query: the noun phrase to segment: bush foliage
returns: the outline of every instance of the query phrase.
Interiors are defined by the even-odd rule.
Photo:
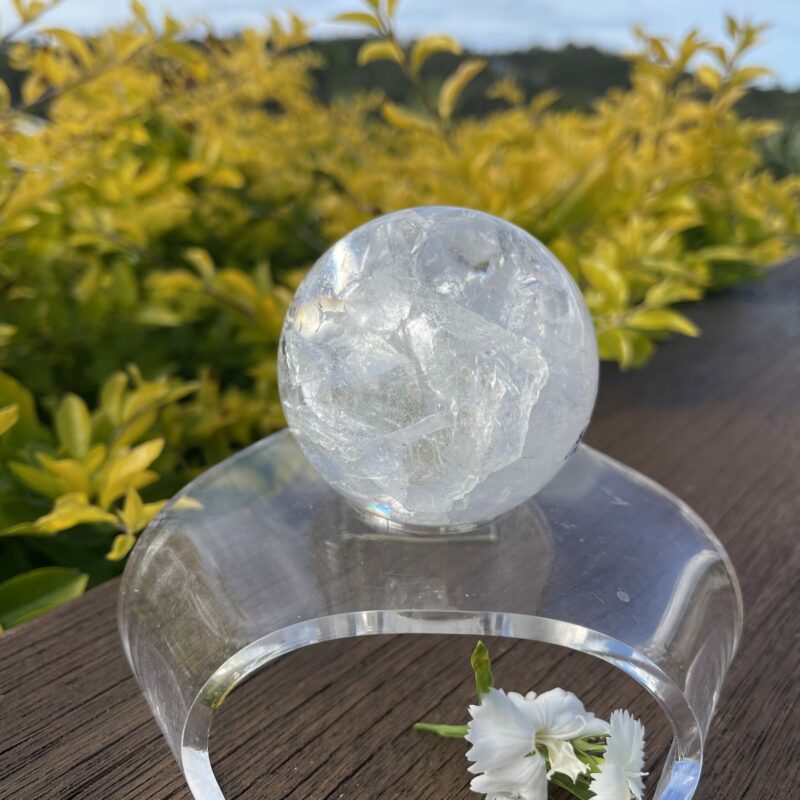
[[[785,256],[798,234],[798,177],[775,178],[763,168],[757,144],[775,125],[740,119],[732,108],[763,70],[741,65],[760,30],[728,19],[726,45],[703,42],[694,32],[676,44],[641,34],[628,91],[612,91],[589,112],[554,111],[549,92],[526,99],[510,74],[489,89],[503,108],[482,119],[458,117],[459,96],[485,65],[466,56],[440,86],[426,79],[426,61],[439,52],[462,53],[455,39],[437,35],[403,46],[394,34],[392,1],[344,17],[370,31],[358,62],[392,61],[417,91],[418,104],[399,107],[374,92],[323,102],[314,91],[315,73],[324,68],[297,17],[230,38],[191,40],[170,17],[156,27],[136,2],[129,25],[91,37],[44,27],[38,0],[16,0],[22,26],[37,23],[37,37],[4,40],[11,66],[24,76],[19,98],[0,82],[0,581],[0,626],[14,625],[116,573],[139,533],[171,492],[210,465],[283,424],[275,379],[275,351],[284,312],[305,269],[338,237],[377,214],[424,203],[469,206],[500,215],[534,233],[558,255],[578,282],[595,319],[601,355],[626,367],[642,365],[665,335],[698,333],[674,305],[747,278]]]

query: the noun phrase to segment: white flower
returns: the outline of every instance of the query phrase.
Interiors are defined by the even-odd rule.
[[[610,721],[610,734],[607,744],[603,763],[599,772],[594,777],[590,788],[595,794],[594,800],[629,800],[634,797],[640,800],[644,791],[642,776],[647,774],[643,772],[644,760],[644,726],[626,711],[620,710],[613,712]]]
[[[471,790],[486,794],[487,800],[540,800],[547,795],[547,779],[544,759],[539,754],[514,759],[506,766],[489,770],[472,779]]]
[[[473,763],[468,770],[477,775],[470,785],[474,791],[487,794],[488,800],[545,800],[547,777],[554,772],[564,773],[573,779],[588,769],[577,757],[569,740],[579,737],[608,733],[608,725],[587,711],[575,695],[558,688],[537,696],[533,691],[524,696],[492,688],[479,705],[469,707],[471,719],[466,739],[473,745],[466,755]],[[551,770],[547,773],[545,760],[537,749],[540,745],[547,749]]]

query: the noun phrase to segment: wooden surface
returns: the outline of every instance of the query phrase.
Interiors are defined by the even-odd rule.
[[[646,370],[624,374],[606,368],[588,442],[658,480],[691,504],[719,534],[739,571],[745,600],[746,622],[742,646],[730,672],[712,729],[698,800],[793,798],[800,792],[800,610],[800,266],[777,268],[764,283],[743,287],[700,304],[689,312],[704,330],[701,340],[676,340],[663,346]],[[473,641],[456,637],[374,637],[319,645],[280,659],[235,692],[222,708],[212,736],[212,759],[228,798],[468,798],[463,741],[431,739],[408,729],[419,718],[460,722],[473,693],[467,660]],[[189,793],[127,668],[115,626],[116,585],[111,583],[58,611],[0,636],[0,799],[158,800],[189,798]],[[649,762],[656,770],[670,737],[657,708],[632,682],[589,657],[527,642],[490,641],[500,685],[521,690],[563,685],[582,695],[589,707],[603,713],[618,705],[632,705],[648,724]]]

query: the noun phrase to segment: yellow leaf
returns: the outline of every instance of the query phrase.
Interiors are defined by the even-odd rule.
[[[62,492],[61,486],[57,477],[43,469],[37,468],[25,463],[12,461],[8,463],[8,468],[21,482],[34,491],[39,494],[52,498],[58,497]]]
[[[671,60],[668,52],[662,40],[655,37],[646,38],[651,50],[660,62],[667,64]]]
[[[641,330],[666,331],[678,332],[688,336],[695,337],[699,335],[699,330],[693,322],[683,315],[676,311],[668,309],[648,309],[632,313],[625,319],[625,324],[630,327]]]
[[[21,91],[22,101],[25,106],[33,106],[42,98],[48,90],[49,86],[45,80],[37,74],[33,74],[28,76],[23,82]]]
[[[445,80],[440,90],[438,102],[439,115],[444,119],[449,119],[461,94],[466,87],[486,66],[486,61],[482,59],[474,59],[462,63],[454,73]]]
[[[35,214],[21,214],[14,217],[3,224],[3,234],[9,236],[25,232],[30,230],[39,224],[40,218]]]
[[[118,512],[120,518],[125,526],[127,533],[133,534],[137,533],[144,528],[147,523],[144,514],[144,505],[138,492],[132,486],[128,486],[125,497],[125,501],[122,510]]]
[[[133,547],[136,541],[136,537],[131,534],[118,534],[114,539],[112,543],[111,548],[104,558],[110,561],[119,561],[125,558]]]
[[[16,403],[3,408],[0,411],[0,435],[4,434],[7,431],[19,420],[19,407]]]
[[[219,272],[215,287],[217,290],[221,290],[243,305],[251,309],[259,299],[259,291],[251,277],[241,270],[233,269],[225,269]]]
[[[634,357],[634,351],[632,339],[628,332],[618,329],[612,329],[598,334],[598,349],[600,358],[604,360],[614,360],[618,362],[623,369],[632,365]]]
[[[430,132],[434,130],[434,126],[431,120],[414,113],[402,107],[390,102],[386,102],[382,106],[381,110],[384,117],[390,124],[397,128],[407,130],[422,130]]]
[[[357,62],[360,67],[376,61],[386,60],[401,64],[404,59],[403,53],[399,46],[393,42],[386,40],[377,40],[367,42],[360,48],[357,58]]]
[[[27,23],[32,21],[50,6],[54,4],[54,0],[49,0],[49,2],[43,2],[43,0],[29,0],[29,2],[24,2],[24,0],[12,0],[15,9],[19,16],[21,21]]]
[[[123,495],[129,486],[137,484],[137,477],[147,479],[149,483],[151,475],[145,472],[150,465],[156,460],[163,450],[164,440],[159,438],[142,444],[128,452],[122,452],[113,457],[105,469],[98,482],[100,486],[100,505],[106,509],[115,499]]]
[[[203,510],[204,507],[201,501],[187,495],[178,498],[173,505],[173,509],[180,510]]]
[[[158,512],[166,505],[167,501],[157,501],[149,503],[143,503],[139,494],[133,486],[129,486],[126,493],[123,509],[117,513],[125,526],[127,532],[133,534],[138,533],[146,527]]]
[[[46,470],[57,477],[62,493],[77,492],[83,492],[88,494],[90,490],[90,479],[87,471],[81,463],[72,459],[54,459],[42,453],[38,453],[37,458]]]
[[[581,272],[590,285],[618,303],[624,303],[627,298],[628,286],[621,273],[599,260],[586,258],[580,261]]]
[[[718,71],[712,67],[707,65],[705,65],[696,70],[695,76],[699,82],[705,86],[713,92],[717,91],[720,87],[722,82],[722,77]]]
[[[487,92],[487,98],[503,100],[510,105],[519,105],[524,99],[524,92],[512,75],[506,75],[494,83]]]
[[[54,507],[51,512],[38,518],[34,523],[36,528],[42,533],[53,534],[74,527],[79,524],[96,523],[116,523],[116,517],[96,506],[89,504],[86,494],[82,492],[73,492],[62,496],[57,499]]]
[[[123,412],[122,417],[123,421],[130,421],[135,417],[145,411],[150,410],[162,403],[168,390],[165,382],[161,381],[155,381],[140,385],[126,397],[123,403]]]
[[[434,35],[432,36],[427,36],[417,41],[412,47],[410,61],[412,71],[415,75],[419,74],[426,60],[435,53],[442,52],[446,52],[458,55],[462,53],[462,47],[453,37],[444,35]]]
[[[0,110],[4,110],[8,108],[11,104],[11,94],[8,85],[4,81],[0,80]]]
[[[100,443],[92,446],[85,457],[82,462],[83,467],[90,476],[100,468],[106,457],[107,449],[104,444]]]
[[[373,15],[363,12],[348,12],[334,16],[333,21],[350,24],[365,25],[379,32],[383,30],[379,19]]]
[[[647,290],[645,297],[645,301],[647,305],[652,307],[661,306],[683,301],[700,299],[702,292],[699,287],[669,279],[655,284]]]
[[[131,5],[131,10],[135,18],[141,22],[149,24],[147,13],[143,3],[139,0],[132,0]]]
[[[245,184],[245,179],[241,172],[231,167],[219,167],[207,176],[207,180],[211,185],[226,188],[233,188],[237,189],[242,188]]]
[[[732,81],[738,84],[745,84],[750,83],[764,77],[770,77],[774,75],[773,71],[767,68],[753,66],[740,69],[735,72],[732,77]]]
[[[184,257],[197,271],[205,280],[209,281],[213,280],[215,269],[214,263],[211,257],[206,250],[198,247],[192,247],[184,250]]]
[[[163,500],[161,501],[156,501],[148,503],[145,503],[143,509],[146,520],[146,524],[149,524],[156,515],[169,501]],[[174,507],[179,507],[179,500]]]
[[[55,415],[55,425],[61,447],[69,454],[76,458],[80,459],[84,457],[88,451],[91,437],[91,420],[89,412],[84,402],[79,396],[70,393],[64,397]]]
[[[154,408],[140,411],[126,417],[126,421],[114,438],[113,443],[113,449],[118,450],[124,447],[130,446],[143,437],[152,427],[158,419],[158,410]]]
[[[101,390],[100,399],[100,406],[115,426],[121,425],[123,419],[123,402],[128,383],[128,376],[122,372],[115,372],[105,381]]]
[[[85,67],[90,67],[94,60],[91,52],[85,40],[79,35],[71,31],[59,28],[50,28],[40,32],[56,39]]]

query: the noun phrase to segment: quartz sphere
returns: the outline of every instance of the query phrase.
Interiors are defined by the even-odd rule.
[[[343,237],[317,261],[298,290],[285,319],[279,350],[279,387],[286,419],[304,454],[324,479],[359,509],[407,527],[465,528],[486,522],[527,499],[552,478],[578,444],[591,415],[597,390],[598,358],[593,324],[578,288],[557,258],[529,233],[497,217],[463,208],[422,206],[377,218]]]

